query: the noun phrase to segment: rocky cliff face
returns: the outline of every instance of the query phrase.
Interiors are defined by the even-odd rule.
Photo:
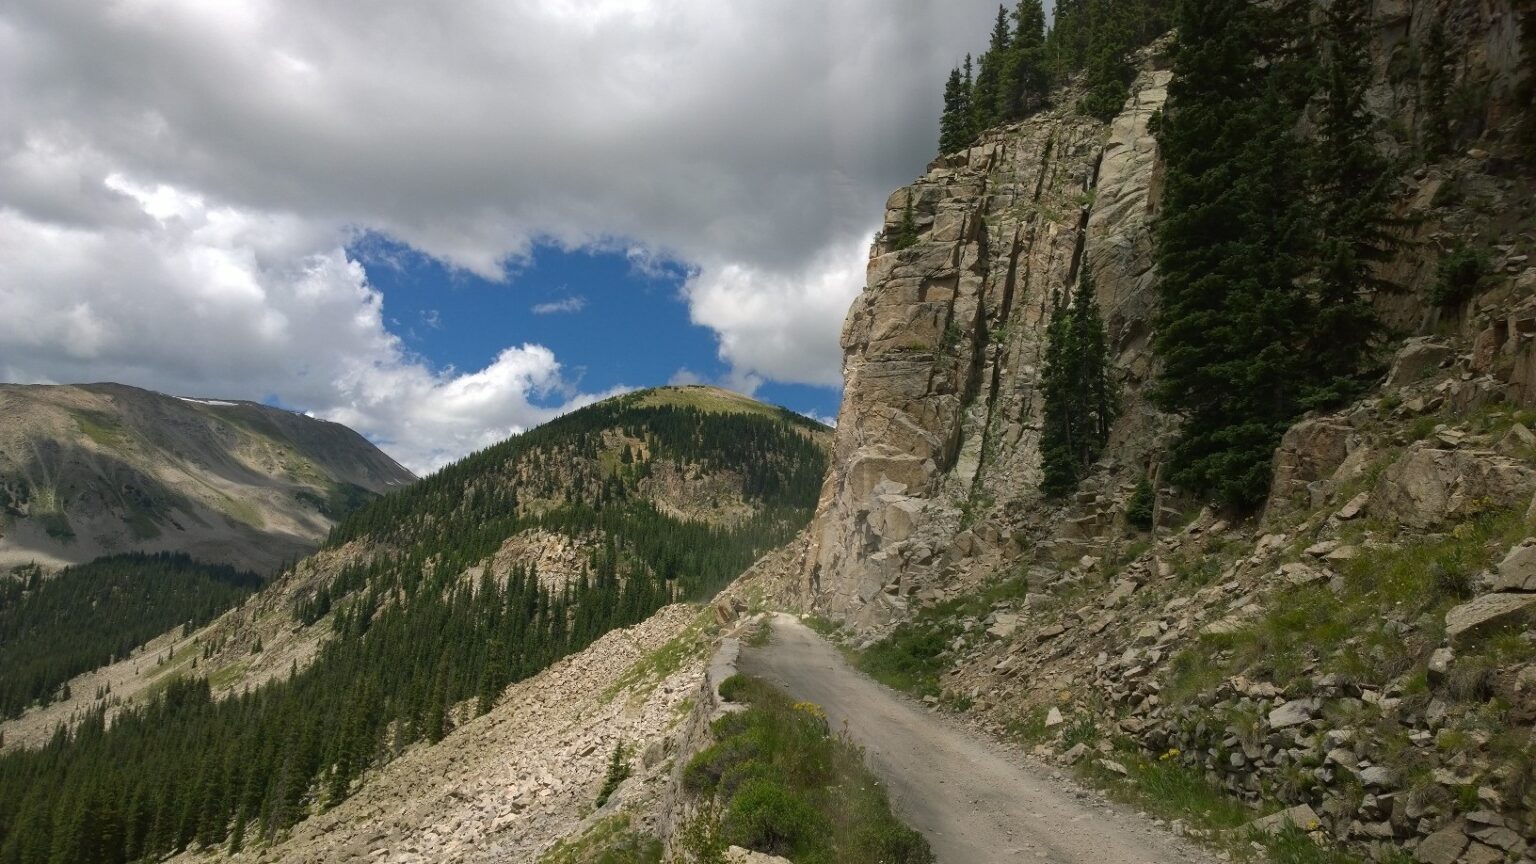
[[[1421,862],[1530,861],[1536,828],[1536,778],[1531,721],[1536,717],[1536,540],[1536,382],[1535,151],[1536,5],[1526,0],[1382,0],[1376,4],[1372,109],[1381,117],[1381,147],[1408,166],[1397,180],[1403,244],[1384,274],[1403,289],[1377,301],[1399,341],[1377,392],[1336,413],[1302,418],[1277,449],[1271,499],[1261,517],[1235,523],[1161,488],[1157,531],[1134,532],[1122,519],[1133,477],[1157,467],[1174,424],[1142,398],[1157,362],[1149,347],[1155,282],[1151,225],[1157,214],[1160,168],[1148,121],[1164,101],[1169,76],[1149,59],[1122,114],[1106,127],[1059,109],[989,133],[971,150],[942,158],[887,203],[887,237],[912,203],[921,238],[906,250],[876,242],[866,287],[844,327],[847,384],[833,467],[812,526],[778,579],[780,599],[831,616],[864,648],[902,622],[940,646],[929,701],[1110,783],[1166,762],[1250,805],[1262,831],[1288,817],[1320,841],[1340,842],[1379,860],[1406,852]],[[1050,294],[1073,283],[1084,266],[1092,269],[1126,402],[1106,454],[1074,500],[1054,507],[1037,496],[1039,403],[1034,396]],[[1468,298],[1443,304],[1431,298],[1444,260],[1453,249],[1476,249],[1482,272]],[[1442,158],[1423,157],[1433,101],[1443,100],[1451,146]],[[1429,94],[1424,74],[1437,21],[1445,33],[1445,92]],[[1197,819],[1174,829],[1216,838],[1222,831]]]
[[[988,134],[972,149],[935,160],[925,176],[887,201],[886,232],[872,250],[867,290],[855,301],[844,328],[846,396],[839,418],[833,467],[810,536],[800,591],[820,609],[871,627],[898,618],[914,599],[929,600],[957,590],[1018,554],[1022,516],[1037,505],[1040,403],[1035,393],[1051,296],[1075,284],[1081,267],[1091,268],[1126,377],[1143,378],[1148,370],[1146,314],[1151,304],[1151,215],[1157,178],[1155,146],[1146,126],[1165,101],[1168,72],[1148,67],[1135,82],[1133,99],[1108,129],[1064,106]],[[897,250],[889,240],[910,201],[921,236],[914,246]],[[1159,425],[1152,415],[1139,412],[1136,433]]]
[[[411,483],[416,478],[362,437],[346,427],[254,403],[176,398],[118,384],[73,386],[0,386],[0,569],[33,561],[54,567],[125,551],[185,551],[201,559],[268,571],[315,548],[342,513],[379,494]]]
[[[851,308],[843,333],[846,392],[837,432],[834,465],[787,597],[869,630],[903,618],[912,607],[967,592],[984,574],[1100,554],[1124,486],[1145,467],[1155,471],[1175,423],[1148,406],[1142,394],[1156,363],[1149,345],[1155,281],[1152,230],[1162,175],[1149,122],[1165,103],[1169,78],[1156,46],[1147,51],[1124,112],[1106,126],[1075,114],[1070,93],[1054,109],[986,134],[972,149],[936,159],[922,178],[889,197],[884,230],[871,250],[867,287]],[[1400,197],[1406,248],[1385,274],[1406,290],[1379,300],[1385,319],[1400,333],[1453,329],[1483,345],[1480,372],[1495,370],[1518,399],[1536,390],[1520,276],[1462,309],[1442,309],[1427,301],[1441,258],[1464,240],[1488,246],[1495,271],[1522,272],[1522,249],[1536,241],[1530,209],[1529,161],[1536,7],[1528,0],[1384,0],[1376,4],[1371,104],[1382,120],[1382,149],[1412,165],[1425,145],[1432,102],[1444,103],[1453,155],[1403,176]],[[1050,297],[1074,284],[1082,267],[1089,267],[1108,328],[1125,404],[1101,469],[1069,507],[1050,511],[1038,498],[1040,402],[1035,393]],[[1425,70],[1432,61],[1431,31],[1444,28],[1445,92],[1429,94]],[[916,244],[900,250],[891,241],[910,201],[920,233]],[[1180,513],[1165,505],[1161,518],[1176,521]]]

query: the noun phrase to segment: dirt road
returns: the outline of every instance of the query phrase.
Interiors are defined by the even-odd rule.
[[[739,670],[773,682],[797,698],[823,705],[835,730],[845,728],[865,750],[873,771],[885,782],[898,815],[929,839],[940,864],[989,864],[1007,862],[1045,861],[1054,864],[1145,864],[1152,862],[1211,863],[1215,858],[1153,826],[1148,820],[1098,801],[1097,797],[1078,798],[1071,783],[1050,778],[1048,770],[977,738],[851,668],[833,647],[790,615],[775,617],[769,646],[743,649]]]

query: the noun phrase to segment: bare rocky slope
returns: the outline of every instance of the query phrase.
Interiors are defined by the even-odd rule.
[[[183,551],[203,560],[226,563],[267,573],[313,550],[340,516],[372,497],[412,483],[415,477],[354,431],[343,426],[251,402],[178,398],[113,383],[70,386],[0,386],[0,569],[35,562],[52,568],[125,551]]]

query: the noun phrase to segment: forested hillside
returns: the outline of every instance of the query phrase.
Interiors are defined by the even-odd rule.
[[[58,692],[72,676],[125,656],[147,640],[177,626],[200,627],[260,588],[263,581],[256,574],[224,565],[205,565],[181,554],[164,553],[148,555],[138,553],[102,558],[46,578],[37,567],[25,571],[16,579],[0,581],[0,716],[13,717],[35,701],[49,702]]]
[[[308,814],[344,799],[366,773],[419,741],[437,742],[468,714],[487,711],[503,689],[616,627],[640,622],[666,602],[709,596],[768,550],[783,543],[809,519],[826,465],[823,427],[788,412],[721,410],[642,392],[589,407],[465,459],[406,491],[377,501],[339,523],[327,546],[370,550],[351,566],[297,586],[292,571],[276,580],[299,624],[331,629],[315,660],[280,682],[220,701],[196,673],[172,679],[150,702],[115,716],[109,727],[100,713],[40,751],[11,754],[0,762],[0,860],[9,864],[52,861],[119,862],[199,846],[242,846],[270,841]],[[552,575],[505,555],[509,542],[525,536],[579,538],[586,553],[575,570]],[[202,645],[203,656],[264,650],[262,642],[225,630]]]

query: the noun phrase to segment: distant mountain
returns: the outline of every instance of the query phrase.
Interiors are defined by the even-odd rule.
[[[296,823],[347,798],[382,766],[418,742],[439,742],[457,725],[496,706],[505,687],[674,602],[708,599],[765,553],[798,534],[812,515],[827,466],[830,429],[798,415],[710,387],[643,390],[589,406],[461,460],[402,492],[375,500],[343,518],[317,553],[286,569],[243,604],[202,629],[178,628],[117,663],[81,677],[0,731],[24,748],[43,743],[58,723],[77,726],[50,746],[0,756],[0,862],[27,862],[37,849],[60,850],[58,860],[140,860],[185,850],[272,843]],[[87,812],[94,821],[82,834],[51,815]],[[108,850],[101,858],[82,857],[98,836]]]
[[[113,383],[72,386],[0,386],[0,570],[32,562],[53,568],[115,553],[180,551],[202,560],[269,572],[317,547],[337,520],[381,493],[413,483],[415,476],[346,426],[251,402],[174,397]]]

